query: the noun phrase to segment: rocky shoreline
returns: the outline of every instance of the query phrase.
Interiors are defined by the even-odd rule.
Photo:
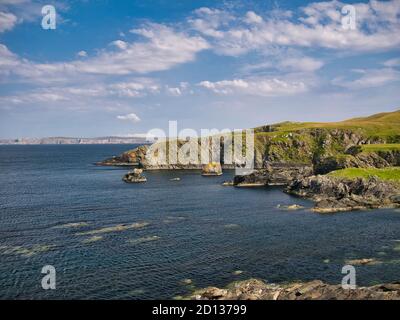
[[[191,300],[400,300],[400,282],[385,284],[381,284],[369,287],[359,287],[355,289],[345,289],[340,285],[331,285],[318,280],[307,282],[301,282],[286,284],[269,284],[257,279],[251,279],[238,282],[232,284],[226,288],[209,287],[204,289],[197,290],[184,299]]]
[[[348,179],[328,176],[326,175],[317,175],[295,180],[287,187],[285,191],[290,194],[313,200],[315,203],[314,212],[325,213],[342,212],[346,211],[388,208],[395,208],[400,207],[400,188],[398,184],[380,180],[374,176],[367,179],[360,178],[354,179]]]

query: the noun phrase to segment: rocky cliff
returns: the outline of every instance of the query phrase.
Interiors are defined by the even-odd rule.
[[[311,199],[316,202],[313,211],[322,213],[379,208],[387,208],[400,207],[400,185],[394,182],[384,181],[373,176],[367,179],[361,178],[352,179],[342,178],[324,175],[317,175],[294,180],[288,187],[286,191],[291,194]]]
[[[273,125],[262,126],[254,129],[255,137],[254,144],[255,148],[254,152],[255,156],[254,165],[255,169],[265,169],[270,176],[270,166],[275,167],[282,172],[282,164],[287,164],[288,171],[296,171],[297,165],[313,166],[315,174],[323,174],[335,170],[350,167],[375,167],[398,166],[400,162],[400,147],[395,143],[400,143],[400,111],[379,114],[364,118],[359,118],[333,123],[301,123],[285,122]],[[168,158],[162,165],[158,159],[162,154],[154,152],[147,158],[146,154],[154,145],[140,147],[99,163],[103,165],[132,165],[139,166],[147,170],[156,169],[201,169],[201,164],[168,163]],[[218,150],[221,158],[212,161],[219,160],[224,169],[233,168],[235,165],[225,163],[223,148],[224,148],[222,140],[217,149],[209,149],[210,155]],[[388,142],[394,145],[393,149],[382,148],[368,149],[362,147],[367,145],[382,146],[387,146]],[[178,150],[184,145],[186,141],[178,141]],[[284,176],[292,176],[292,173],[288,172]],[[261,171],[259,175],[263,176],[265,172]],[[289,168],[291,164],[295,164],[293,168]],[[278,180],[291,180],[289,179],[275,179]]]

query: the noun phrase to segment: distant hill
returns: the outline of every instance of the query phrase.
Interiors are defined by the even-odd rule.
[[[83,144],[145,144],[155,142],[153,141],[149,141],[142,137],[119,137],[111,136],[109,137],[85,138],[59,137],[35,138],[7,139],[0,139],[0,145],[55,145],[53,144],[60,145]]]

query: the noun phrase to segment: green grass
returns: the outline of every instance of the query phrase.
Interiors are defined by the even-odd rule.
[[[316,128],[329,130],[334,129],[339,129],[357,131],[364,133],[367,137],[373,137],[384,138],[390,140],[395,140],[392,142],[398,142],[400,139],[400,110],[396,111],[377,114],[367,117],[349,119],[344,121],[334,122],[284,122],[276,124],[270,126],[274,132],[268,132],[267,135],[275,135],[279,132],[286,133],[310,129],[316,129]],[[257,131],[262,131],[261,127],[254,129]]]
[[[400,144],[370,144],[368,145],[364,145],[361,147],[362,151],[366,152],[370,152],[389,151],[400,151]]]
[[[382,169],[374,168],[348,168],[340,170],[334,171],[328,174],[328,176],[338,177],[351,179],[362,178],[369,178],[375,176],[382,180],[387,181],[392,181],[400,183],[400,167],[389,167],[387,168],[380,168]]]

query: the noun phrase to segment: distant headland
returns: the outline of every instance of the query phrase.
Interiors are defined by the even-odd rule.
[[[0,139],[0,145],[65,145],[84,144],[88,145],[103,144],[146,144],[153,143],[155,140],[150,140],[144,137],[137,136],[127,137],[109,136],[104,137],[85,138],[67,137],[56,137],[34,138],[27,138],[5,139]]]

